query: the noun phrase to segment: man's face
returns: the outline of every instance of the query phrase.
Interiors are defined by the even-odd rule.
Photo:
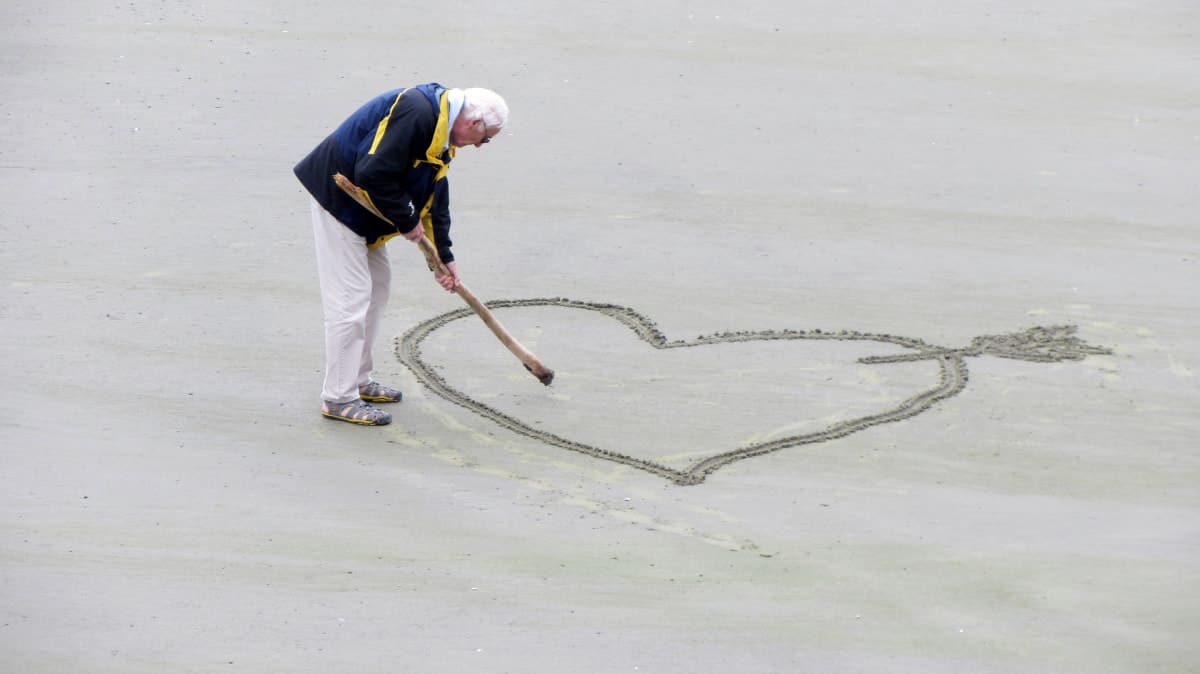
[[[454,147],[459,148],[471,145],[477,147],[490,141],[491,138],[498,134],[500,129],[489,129],[483,119],[467,120],[464,115],[460,115],[455,121],[450,132],[450,142]]]

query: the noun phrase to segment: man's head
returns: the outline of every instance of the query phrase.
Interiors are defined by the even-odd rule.
[[[508,108],[503,98],[493,91],[481,88],[464,88],[464,104],[450,131],[450,143],[457,148],[472,145],[479,147],[500,133],[507,121],[508,115]]]

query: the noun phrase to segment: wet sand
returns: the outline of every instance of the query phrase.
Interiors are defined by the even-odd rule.
[[[413,11],[392,3],[305,5],[219,1],[205,6],[11,3],[1,9],[0,200],[2,350],[8,373],[0,429],[0,670],[18,672],[1054,672],[1192,672],[1200,658],[1200,562],[1199,341],[1200,12],[1183,3],[1061,2],[1027,10],[1000,3],[835,4],[457,3],[437,36],[416,29]],[[321,322],[307,200],[289,168],[353,108],[382,89],[427,81],[496,88],[510,101],[512,122],[495,144],[463,150],[452,168],[455,249],[467,284],[558,377],[544,388],[429,275],[417,249],[390,243],[395,288],[376,356],[378,379],[405,389],[392,426],[369,430],[320,418]]]

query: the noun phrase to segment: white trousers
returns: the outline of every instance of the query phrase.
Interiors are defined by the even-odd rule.
[[[311,209],[324,318],[325,344],[325,375],[322,393],[323,400],[335,403],[349,402],[359,397],[358,389],[370,381],[373,368],[372,349],[389,296],[391,269],[385,246],[368,249],[365,239],[346,227],[312,198]]]

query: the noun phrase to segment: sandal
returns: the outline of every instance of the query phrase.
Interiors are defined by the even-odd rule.
[[[359,388],[360,398],[366,401],[380,403],[385,403],[400,402],[402,398],[402,392],[396,388],[389,387],[371,380],[368,384]]]
[[[390,424],[392,420],[391,414],[376,408],[360,399],[356,399],[345,403],[334,403],[324,400],[322,408],[322,415],[329,418],[362,425],[379,426]]]

